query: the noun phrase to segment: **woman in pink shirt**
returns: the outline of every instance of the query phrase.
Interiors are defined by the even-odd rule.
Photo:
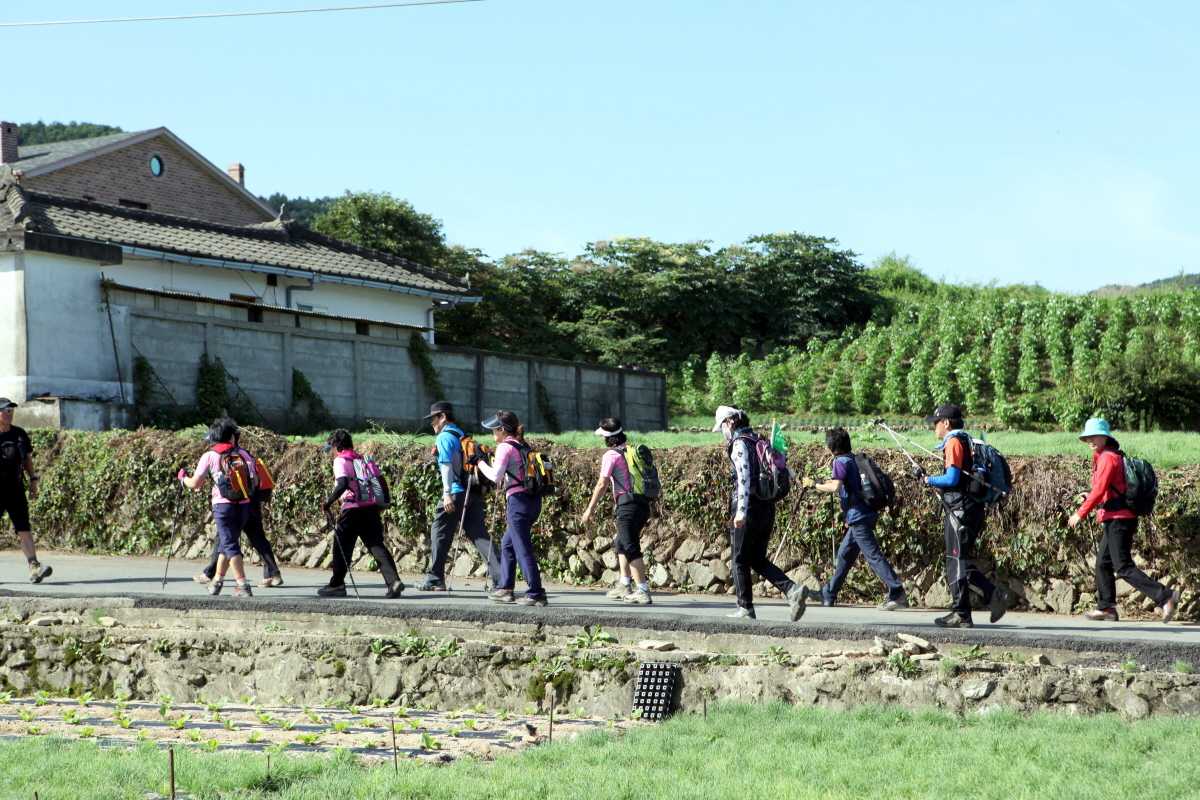
[[[1100,541],[1095,568],[1098,596],[1097,609],[1086,612],[1084,617],[1096,621],[1118,621],[1115,580],[1118,575],[1161,608],[1163,623],[1169,622],[1178,610],[1180,594],[1153,580],[1137,567],[1131,556],[1132,540],[1137,531],[1138,519],[1128,508],[1124,498],[1127,485],[1123,457],[1116,439],[1111,436],[1107,420],[1090,418],[1079,438],[1092,448],[1094,455],[1092,488],[1078,511],[1069,518],[1068,525],[1073,529],[1098,506],[1097,519],[1104,524],[1105,531]]]
[[[250,454],[236,446],[237,425],[232,419],[222,418],[213,422],[206,438],[215,444],[200,458],[194,475],[188,476],[186,469],[181,469],[177,476],[188,489],[199,489],[208,477],[212,478],[212,504],[217,533],[216,547],[218,556],[215,575],[208,585],[210,595],[220,594],[226,572],[231,571],[236,581],[234,597],[252,597],[252,590],[245,576],[239,540],[250,511],[250,495],[256,482],[254,461]],[[240,499],[229,499],[225,494],[246,495]],[[241,482],[248,479],[251,486],[240,486]]]
[[[606,595],[610,598],[633,604],[652,604],[640,542],[640,534],[650,519],[650,504],[634,500],[633,485],[624,451],[627,439],[620,418],[607,418],[602,420],[595,434],[603,437],[607,449],[602,459],[600,474],[590,502],[581,519],[583,526],[587,525],[598,502],[610,485],[615,506],[617,534],[614,544],[621,574],[619,581]]]
[[[486,477],[504,488],[506,495],[506,513],[508,525],[501,543],[501,557],[497,587],[489,596],[492,601],[535,606],[547,606],[547,599],[541,580],[532,542],[532,528],[540,514],[543,499],[528,495],[524,490],[525,468],[525,455],[529,448],[524,442],[524,428],[513,411],[499,410],[494,417],[482,422],[482,427],[492,430],[498,444],[491,465],[481,460],[476,466]],[[518,562],[527,583],[526,593],[518,599],[514,597],[516,567]]]

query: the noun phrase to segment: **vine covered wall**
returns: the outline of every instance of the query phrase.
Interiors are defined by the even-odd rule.
[[[166,554],[179,485],[174,476],[180,467],[193,467],[207,445],[174,433],[145,429],[135,432],[84,433],[39,430],[34,433],[43,490],[33,506],[33,526],[43,545],[106,553]],[[1093,548],[1100,532],[1094,521],[1069,531],[1065,522],[1089,481],[1090,465],[1085,457],[1016,457],[1011,458],[1016,490],[990,516],[977,562],[993,579],[1014,589],[1023,607],[1069,613],[1094,603]],[[655,452],[665,490],[642,540],[654,586],[730,594],[728,530],[729,488],[724,446],[664,448]],[[603,449],[577,449],[533,439],[534,446],[549,451],[558,471],[559,495],[547,502],[533,539],[547,578],[583,584],[616,579],[611,508],[603,506],[589,529],[578,523],[593,488]],[[316,567],[328,564],[330,541],[319,504],[332,486],[330,459],[315,446],[251,428],[242,444],[269,462],[278,482],[265,524],[282,564]],[[942,529],[935,497],[908,478],[902,455],[890,450],[864,449],[897,479],[900,506],[882,516],[877,535],[915,603],[941,608],[950,602],[944,583]],[[1183,616],[1195,616],[1200,578],[1200,464],[1162,471],[1159,507],[1138,533],[1135,556],[1151,576],[1184,590]],[[385,514],[388,543],[405,571],[423,572],[428,554],[428,531],[441,482],[427,448],[400,436],[387,441],[365,440],[357,448],[374,456],[388,474],[395,503]],[[815,588],[831,566],[832,550],[844,530],[835,498],[811,494],[782,501],[771,551],[787,536],[779,564],[796,579]],[[177,555],[208,554],[212,529],[207,492],[183,492]],[[792,445],[788,464],[801,475],[829,476],[829,454],[822,447]],[[840,598],[846,602],[878,602],[883,592],[879,581],[860,561]],[[1123,613],[1134,616],[1151,612],[1153,604],[1122,585]],[[476,554],[464,547],[459,576],[480,568]],[[353,555],[361,569],[369,567],[369,555]],[[489,521],[495,520],[493,499],[488,500]]]

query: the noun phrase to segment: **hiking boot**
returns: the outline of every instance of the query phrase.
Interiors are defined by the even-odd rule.
[[[729,618],[743,618],[756,619],[755,609],[751,608],[747,608],[739,606],[734,613],[726,615]]]
[[[960,614],[955,611],[945,616],[934,620],[935,624],[939,627],[946,628],[973,628],[973,621],[971,617]]]
[[[1177,612],[1180,604],[1180,593],[1177,589],[1172,591],[1171,597],[1162,605],[1162,623],[1168,623],[1173,619]],[[49,574],[48,567],[47,574]]]
[[[29,562],[29,568],[30,582],[33,584],[39,584],[44,578],[49,577],[52,573],[52,568],[48,566],[43,565],[35,559]]]
[[[822,591],[809,589],[806,585],[802,588],[807,600],[811,600],[815,602],[820,602],[823,607],[832,607],[836,605],[835,601],[826,599]]]
[[[214,579],[208,582],[208,587],[209,594],[214,596],[219,595],[223,587],[223,581]]]
[[[1114,622],[1119,621],[1119,614],[1115,608],[1107,609],[1096,609],[1086,612],[1081,616],[1091,621],[1108,622]]]
[[[806,604],[807,594],[804,586],[795,586],[788,592],[787,599],[789,602],[790,610],[789,617],[792,622],[799,620],[804,614],[806,610]]]
[[[526,606],[539,606],[544,607],[549,604],[545,595],[533,596],[525,595],[517,599],[515,603]]]
[[[502,603],[513,603],[515,599],[511,589],[498,589],[488,594],[489,599],[495,602]]]
[[[253,596],[252,589],[250,583],[248,581],[236,583],[233,596],[236,598],[248,598]]]
[[[891,611],[910,608],[910,605],[906,595],[897,600],[886,600],[877,606],[877,610],[884,611]]]
[[[445,585],[441,580],[429,579],[428,578],[414,585],[418,591],[426,592],[435,591],[446,591]]]
[[[284,582],[280,575],[274,575],[260,581],[258,585],[261,588],[271,588],[283,586]]]
[[[400,598],[402,592],[406,587],[402,580],[398,579],[389,585],[385,597],[388,599]]]
[[[634,587],[632,583],[628,584],[624,584],[619,581],[606,594],[607,598],[615,600],[622,600],[626,597],[634,592]]]
[[[317,590],[317,594],[322,597],[347,597],[347,591],[344,584],[339,586],[334,586],[328,585]]]
[[[203,585],[206,585],[210,583],[212,579],[208,575],[201,571],[196,573],[193,577],[194,581]]]
[[[993,624],[997,623],[1005,614],[1012,599],[1013,595],[1011,591],[997,587],[993,593],[990,603],[990,622]]]
[[[635,590],[625,595],[622,599],[624,603],[631,604],[643,604],[648,605],[652,604],[652,599],[649,592],[640,588],[635,588]]]

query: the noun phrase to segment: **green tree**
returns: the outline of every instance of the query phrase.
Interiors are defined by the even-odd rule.
[[[75,121],[67,123],[58,122],[46,123],[39,121],[35,123],[23,123],[18,125],[18,143],[23,146],[91,138],[125,132],[119,127]]]
[[[267,197],[258,198],[272,208],[278,210],[285,205],[284,214],[285,218],[294,220],[310,228],[314,226],[316,217],[327,213],[332,205],[338,199],[333,197],[323,197],[310,200],[303,197],[292,197],[276,192]]]
[[[445,254],[447,249],[440,221],[427,214],[419,213],[408,201],[396,198],[387,193],[362,192],[354,193],[348,192],[333,202],[326,213],[316,216],[313,222],[313,229],[321,233],[404,258],[425,266],[436,266]]]

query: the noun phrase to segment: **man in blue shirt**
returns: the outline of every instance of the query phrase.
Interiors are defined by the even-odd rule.
[[[445,591],[445,564],[459,526],[475,546],[484,562],[489,565],[491,583],[494,587],[499,577],[499,552],[494,546],[486,524],[484,491],[475,474],[464,471],[464,454],[461,440],[466,434],[454,424],[453,405],[446,401],[437,401],[431,407],[430,414],[426,416],[435,432],[436,453],[442,484],[442,496],[436,508],[431,531],[431,556],[426,578],[415,586],[419,591]]]
[[[838,550],[836,567],[831,580],[818,593],[804,587],[808,596],[828,607],[835,605],[837,596],[859,554],[865,557],[869,566],[888,588],[887,598],[876,607],[880,610],[889,611],[910,607],[902,583],[882,553],[874,533],[879,514],[863,502],[861,496],[862,477],[852,453],[849,433],[842,427],[826,430],[826,444],[834,456],[833,479],[817,484],[812,478],[804,478],[801,486],[832,494],[838,494],[848,530]]]

